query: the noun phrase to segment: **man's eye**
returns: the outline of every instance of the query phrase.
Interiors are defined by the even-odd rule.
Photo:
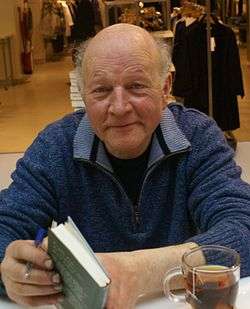
[[[130,89],[141,89],[145,88],[145,85],[140,83],[135,83],[131,84],[127,87]]]
[[[96,88],[92,91],[94,92],[97,93],[102,93],[109,92],[111,89],[111,87],[103,86],[101,86]]]

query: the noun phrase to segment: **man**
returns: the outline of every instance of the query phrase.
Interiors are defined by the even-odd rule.
[[[242,262],[242,276],[250,275],[250,187],[240,179],[240,169],[234,164],[232,152],[214,121],[197,111],[173,104],[167,107],[166,103],[171,83],[170,75],[166,73],[169,65],[150,34],[135,25],[117,24],[103,30],[91,41],[86,49],[81,66],[83,77],[81,82],[83,99],[86,104],[86,112],[77,112],[47,127],[37,138],[18,164],[11,187],[1,193],[0,206],[0,245],[2,261],[1,267],[2,279],[9,297],[20,304],[36,305],[57,303],[62,298],[60,278],[53,270],[53,264],[46,252],[31,245],[38,226],[48,227],[53,219],[60,223],[70,215],[101,260],[111,277],[111,284],[106,305],[107,309],[126,309],[134,307],[139,295],[156,292],[162,290],[162,280],[166,271],[179,264],[183,253],[193,247],[205,244],[219,244],[234,248],[240,253]],[[28,260],[35,265],[29,278],[25,278],[25,264]]]

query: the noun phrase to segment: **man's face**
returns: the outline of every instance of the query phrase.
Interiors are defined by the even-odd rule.
[[[95,51],[91,58],[91,62],[87,63],[85,71],[85,97],[86,109],[88,116],[97,135],[104,143],[109,152],[115,156],[122,159],[135,158],[145,151],[151,140],[152,134],[159,123],[164,105],[163,94],[161,87],[160,78],[156,57],[144,49],[127,47],[125,43],[121,46],[112,47],[108,46],[102,46],[102,50],[95,55]]]

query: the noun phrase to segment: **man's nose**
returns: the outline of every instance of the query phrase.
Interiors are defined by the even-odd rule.
[[[118,115],[121,114],[121,115],[131,110],[131,105],[129,101],[129,97],[124,88],[120,86],[113,88],[113,92],[110,98],[110,108],[109,110],[110,112]]]

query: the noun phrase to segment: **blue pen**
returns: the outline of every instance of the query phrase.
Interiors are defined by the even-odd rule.
[[[44,238],[47,234],[47,230],[43,229],[44,228],[39,228],[36,235],[34,242],[34,246],[37,247],[39,247],[42,243]],[[33,266],[32,262],[27,262],[26,265],[26,270],[24,275],[25,279],[28,279],[30,277]]]

